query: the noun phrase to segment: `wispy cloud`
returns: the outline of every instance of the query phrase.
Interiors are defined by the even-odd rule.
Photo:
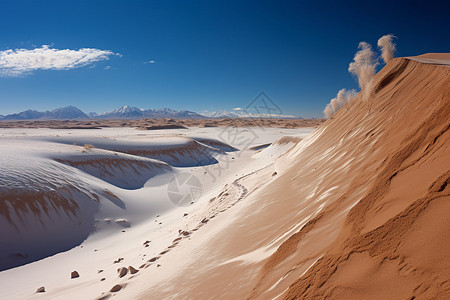
[[[108,50],[103,50],[92,48],[84,48],[77,50],[65,49],[59,50],[47,45],[43,45],[39,48],[31,49],[11,49],[0,51],[0,74],[4,76],[16,77],[30,74],[37,70],[65,70],[82,67],[103,60],[108,60],[111,55],[120,55]]]
[[[231,110],[238,111],[243,110],[243,108],[237,107],[235,108],[234,108]]]
[[[145,63],[149,64],[153,64],[157,62],[154,60],[150,60]]]

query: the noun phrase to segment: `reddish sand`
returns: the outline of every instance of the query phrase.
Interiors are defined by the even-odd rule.
[[[293,281],[284,295],[285,299],[300,298],[364,299],[433,299],[450,297],[450,192],[450,68],[420,63],[402,58],[395,58],[375,78],[374,91],[370,98],[371,113],[367,114],[368,103],[362,103],[359,96],[351,105],[349,110],[341,110],[322,126],[327,128],[312,148],[306,150],[319,152],[334,145],[338,145],[340,153],[356,149],[353,156],[366,156],[359,167],[352,164],[344,176],[351,184],[339,194],[331,198],[332,202],[316,217],[279,247],[266,263],[252,294],[253,298],[262,295],[267,282],[275,282],[271,275],[276,273],[288,257],[295,257],[289,265],[300,264],[309,251],[308,240],[324,226],[338,226],[339,230],[332,242],[321,250],[323,256],[302,276]],[[351,209],[341,224],[332,222],[346,207],[359,200],[357,204]],[[356,131],[361,131],[347,143],[339,145],[339,139]],[[366,190],[362,195],[357,192]],[[330,237],[323,235],[322,240]],[[450,57],[447,53],[442,57]]]

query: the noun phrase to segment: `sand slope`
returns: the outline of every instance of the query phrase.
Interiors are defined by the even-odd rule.
[[[351,299],[445,298],[450,296],[450,266],[449,262],[450,230],[448,219],[450,194],[449,183],[450,175],[450,69],[444,66],[425,64],[403,58],[397,58],[390,62],[374,79],[374,90],[369,99],[369,103],[365,103],[358,97],[347,110],[343,108],[320,128],[324,132],[305,150],[300,144],[284,164],[297,161],[293,168],[285,167],[292,177],[295,168],[305,173],[312,168],[327,177],[327,188],[338,184],[337,193],[328,196],[328,204],[320,213],[306,223],[303,228],[284,242],[265,264],[251,297],[262,297],[269,286],[278,280],[280,275],[288,274],[318,259],[305,273],[297,274],[284,284],[283,298],[316,298]],[[315,151],[319,153],[325,149],[331,149],[328,155],[335,153],[340,156],[338,160],[327,159],[325,164],[313,159],[308,167],[301,162]],[[347,166],[344,173],[328,172],[326,168],[334,170],[343,164]],[[291,184],[286,187],[292,192],[302,186]],[[347,164],[350,151],[354,161]],[[299,198],[299,201],[315,201],[314,195],[311,200]],[[372,109],[368,115],[368,105]]]
[[[190,238],[195,242],[183,244],[160,261],[162,266],[158,271],[144,272],[138,281],[133,282],[117,295],[120,299],[135,298],[186,298],[207,299],[211,297],[225,299],[247,298],[258,299],[303,298],[307,299],[324,298],[349,299],[448,298],[450,294],[449,249],[450,234],[448,220],[450,192],[448,187],[450,164],[450,67],[403,58],[395,58],[375,76],[372,90],[364,102],[361,92],[348,107],[340,110],[311,134],[296,144],[270,166],[239,178],[238,184],[246,188],[246,194],[235,206],[210,221]]]

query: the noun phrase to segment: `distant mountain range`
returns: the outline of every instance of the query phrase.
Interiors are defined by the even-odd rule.
[[[156,109],[157,110],[147,109],[140,109],[136,107],[132,106],[123,106],[123,107],[116,109],[112,111],[103,113],[96,116],[96,118],[110,119],[121,118],[165,118],[188,119],[194,119],[205,118],[205,116],[196,113],[191,111],[179,111],[168,108]]]
[[[269,116],[260,115],[246,112],[244,111],[226,111],[208,112],[200,114],[190,111],[183,110],[179,111],[168,108],[156,109],[155,110],[138,108],[134,106],[124,106],[111,111],[98,114],[94,112],[91,112],[87,114],[73,106],[68,106],[49,111],[42,112],[34,110],[28,110],[4,116],[0,114],[0,120],[46,120],[81,119],[129,119],[154,118],[194,119],[215,118],[250,118],[269,117]],[[274,115],[270,117],[290,118],[297,118],[293,116],[279,115]]]
[[[173,118],[182,119],[205,118],[205,116],[189,111],[179,111],[167,108],[153,110],[151,109],[142,109],[132,106],[124,106],[117,109],[99,114],[92,112],[87,114],[73,106],[69,106],[60,108],[50,111],[46,111],[42,112],[34,110],[28,110],[21,112],[4,116],[0,114],[0,120],[31,120],[72,119],[129,119],[152,118]]]

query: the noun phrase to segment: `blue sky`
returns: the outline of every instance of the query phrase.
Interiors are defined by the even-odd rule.
[[[71,64],[63,70],[32,70],[19,75],[4,75],[0,77],[0,115],[28,109],[46,110],[73,104],[86,112],[103,112],[124,105],[132,105],[144,108],[158,108],[167,107],[201,112],[244,107],[261,91],[265,91],[285,113],[306,117],[320,117],[324,107],[340,88],[357,88],[357,83],[347,70],[360,41],[366,41],[376,47],[376,39],[391,32],[397,36],[397,56],[408,56],[431,52],[450,52],[449,1],[408,1],[402,2],[324,1],[61,1],[0,1],[0,51],[19,49],[32,50],[47,45],[52,49],[70,49],[76,51],[82,48],[98,49],[121,55],[104,54],[109,60],[91,61],[83,66]]]

